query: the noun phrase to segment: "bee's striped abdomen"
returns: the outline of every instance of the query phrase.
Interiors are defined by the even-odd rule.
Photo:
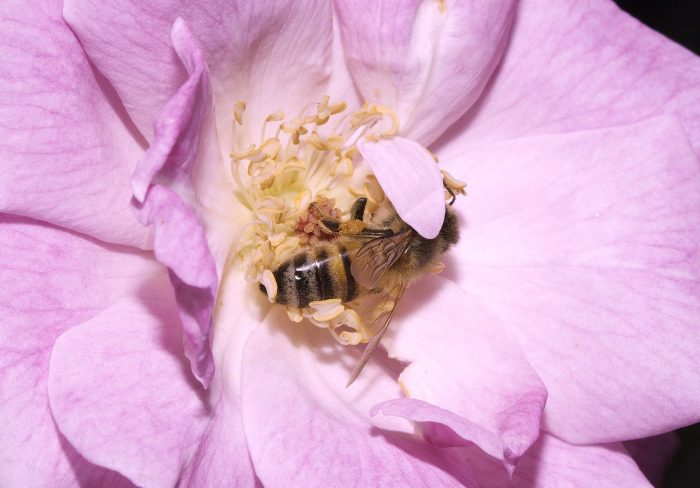
[[[300,253],[280,265],[274,273],[279,288],[275,302],[300,307],[306,307],[310,302],[338,298],[344,302],[354,299],[357,295],[357,286],[350,270],[350,259],[346,248],[342,245],[328,245]]]
[[[346,287],[345,292],[345,297],[344,302],[352,300],[357,297],[358,294],[357,285],[353,276],[351,273],[351,264],[349,255],[347,249],[343,246],[339,244],[339,252],[343,266],[343,271],[345,278]]]

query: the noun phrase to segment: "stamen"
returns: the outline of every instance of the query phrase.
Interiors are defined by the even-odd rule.
[[[340,316],[345,311],[340,298],[331,299],[320,301],[310,302],[309,307],[312,311],[312,318],[318,322],[328,322]]]
[[[356,196],[366,196],[370,210],[385,198],[380,186],[371,175],[358,182],[358,188],[350,187],[349,182],[361,157],[357,144],[360,140],[392,137],[398,131],[398,116],[386,107],[367,103],[354,113],[347,113],[347,104],[343,102],[332,103],[327,95],[315,103],[310,104],[293,117],[287,119],[282,111],[270,113],[261,124],[259,142],[242,150],[238,148],[230,153],[232,175],[237,187],[236,196],[252,211],[252,219],[241,240],[237,254],[244,262],[246,280],[260,282],[272,303],[277,298],[278,286],[273,272],[282,263],[321,241],[335,239],[339,233],[359,233],[367,224],[357,220],[343,220],[343,209],[349,209]],[[292,322],[308,321],[327,330],[341,345],[367,343],[371,336],[358,312],[362,300],[344,304],[339,297],[313,302],[304,310],[287,306],[287,314]],[[241,126],[246,105],[238,100],[234,105],[234,120]],[[269,125],[277,123],[274,135],[268,135]]]
[[[303,119],[298,119],[288,123],[284,123],[280,125],[281,130],[286,133],[291,134],[292,138],[291,139],[292,144],[299,145],[301,136],[309,132],[304,126],[305,122]]]
[[[233,111],[235,120],[239,125],[243,125],[243,114],[246,108],[246,103],[238,99],[234,104]]]
[[[287,314],[291,321],[295,323],[297,323],[301,322],[304,318],[303,313],[302,315],[301,310],[295,307],[288,307],[287,310]]]
[[[441,170],[443,178],[444,184],[449,188],[455,193],[460,194],[465,194],[466,183],[456,179],[451,174],[444,170]]]
[[[276,298],[278,292],[278,288],[277,283],[273,274],[270,270],[266,270],[262,273],[261,282],[266,289],[268,299],[270,302],[274,302]]]

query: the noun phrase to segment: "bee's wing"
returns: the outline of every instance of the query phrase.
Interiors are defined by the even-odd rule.
[[[389,268],[405,251],[409,244],[413,231],[410,227],[393,235],[375,238],[364,244],[353,256],[351,267],[351,272],[356,281],[368,289],[374,289],[385,273]]]
[[[368,342],[360,359],[354,368],[346,387],[349,387],[359,375],[377,347],[388,329],[390,323],[396,309],[398,302],[406,288],[406,283],[400,283],[391,293],[387,294],[387,299],[393,297],[393,306],[378,317],[377,320],[385,320],[377,334]],[[383,309],[386,302],[381,305]]]

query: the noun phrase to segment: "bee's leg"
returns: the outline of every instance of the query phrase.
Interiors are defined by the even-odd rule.
[[[455,192],[443,181],[443,185],[448,192],[451,196],[452,197],[449,203],[449,206],[452,206],[456,199],[456,195]]]
[[[320,226],[325,233],[330,234],[334,234],[339,232],[341,224],[338,220],[324,219],[319,222]]]
[[[350,211],[351,219],[358,220],[364,220],[364,213],[367,201],[367,197],[359,197],[352,206]]]

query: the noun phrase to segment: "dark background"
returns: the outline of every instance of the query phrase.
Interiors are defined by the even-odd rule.
[[[700,54],[700,0],[614,0],[620,7],[650,27],[660,32],[698,54]]]
[[[615,0],[620,7],[650,27],[662,33],[673,40],[700,55],[700,0]],[[700,423],[677,431],[681,442],[680,447],[669,469],[663,488],[700,488]]]

